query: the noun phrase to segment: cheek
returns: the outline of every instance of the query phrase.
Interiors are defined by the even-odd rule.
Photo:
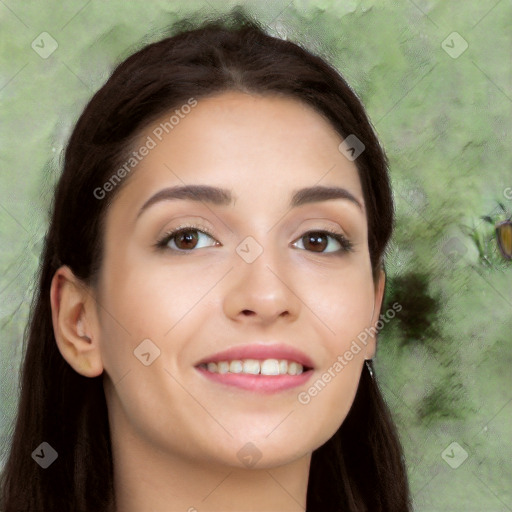
[[[309,442],[314,443],[316,448],[332,437],[344,421],[353,403],[358,386],[361,373],[361,361],[354,359],[345,365],[337,361],[317,371],[317,375],[309,382],[309,386],[299,392],[297,398],[299,410],[297,417],[302,425],[309,425],[308,431],[311,436]]]
[[[135,338],[151,337],[162,338],[173,326],[177,322],[189,312],[205,293],[210,285],[208,280],[203,273],[186,273],[176,265],[163,269],[156,266],[154,270],[150,268],[147,263],[138,267],[134,263],[124,272],[117,270],[105,290],[105,307],[115,321]]]
[[[373,282],[370,271],[363,265],[352,265],[337,271],[316,278],[314,291],[310,292],[307,303],[315,317],[319,319],[322,327],[324,346],[331,355],[343,353],[350,345],[352,340],[371,325],[375,296]],[[304,281],[303,288],[309,285]]]
[[[181,417],[171,419],[168,413],[163,413],[163,403],[166,411],[182,410],[184,404],[196,414],[200,414],[190,397],[171,376],[175,374],[169,351],[172,342],[172,353],[181,351],[180,340],[187,340],[182,329],[186,324],[187,315],[204,291],[200,294],[201,288],[174,269],[156,274],[146,265],[139,268],[132,264],[131,268],[119,266],[109,274],[109,280],[103,288],[104,301],[100,309],[101,329],[101,347],[103,362],[108,384],[105,388],[112,420],[118,425],[128,422],[138,435],[156,444],[164,442],[161,437],[163,432],[171,439],[181,439],[181,432],[186,430],[186,424],[181,423]],[[189,281],[189,287],[182,286]]]
[[[353,402],[357,389],[366,352],[366,345],[368,338],[367,329],[371,324],[374,300],[374,290],[371,275],[363,266],[359,267],[354,266],[317,282],[317,292],[311,299],[311,310],[320,321],[316,321],[318,339],[322,344],[322,357],[314,379],[299,393],[297,398],[302,407],[305,415],[321,419],[323,432],[330,437],[344,420]]]
[[[207,303],[207,293],[219,279],[219,270],[188,272],[176,264],[167,266],[164,270],[156,264],[153,269],[146,263],[112,266],[108,281],[103,287],[100,312],[103,362],[106,369],[113,379],[120,378],[135,361],[134,353],[143,341],[149,339],[163,355],[171,340],[174,351],[179,354],[187,338],[188,330],[197,327],[189,323],[194,313],[201,311]]]

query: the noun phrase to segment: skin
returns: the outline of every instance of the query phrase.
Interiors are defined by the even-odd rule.
[[[347,351],[358,334],[378,321],[384,287],[383,272],[375,283],[372,278],[363,195],[355,164],[337,150],[342,138],[314,109],[291,98],[227,92],[201,100],[140,163],[126,181],[108,210],[104,235],[105,255],[98,286],[91,290],[81,284],[67,267],[61,267],[54,276],[51,293],[54,329],[60,353],[78,373],[91,377],[103,374],[112,435],[116,500],[120,511],[304,511],[311,453],[329,439],[341,425],[353,401],[365,359],[374,357],[376,341],[373,337],[307,405],[299,403],[297,393],[307,390]],[[224,349],[258,341],[289,343],[312,357],[315,372],[305,385],[271,395],[267,395],[210,382],[193,367],[206,356]],[[187,200],[161,201],[136,216],[144,202],[162,188],[187,184],[205,184],[229,189],[237,199],[231,206],[219,206]],[[293,190],[314,185],[337,186],[349,190],[364,208],[344,199],[320,201],[291,209],[288,204]],[[213,238],[199,232],[198,247],[179,253],[176,237],[165,250],[156,251],[154,246],[166,231],[196,222],[212,230]],[[353,243],[353,252],[340,252],[340,245],[330,237],[317,249],[308,244],[306,233],[325,229],[341,232]],[[252,264],[241,258],[235,248],[248,236],[252,236],[264,250]],[[160,356],[147,367],[132,352],[147,337],[160,349]],[[236,453],[250,441],[262,456],[254,467],[247,467]],[[141,145],[158,122],[140,133]]]

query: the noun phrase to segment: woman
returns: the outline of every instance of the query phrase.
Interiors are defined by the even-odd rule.
[[[371,362],[376,349],[376,331],[384,290],[383,255],[393,227],[393,208],[385,155],[358,98],[332,66],[297,45],[268,36],[257,22],[236,10],[229,16],[193,28],[184,24],[176,35],[145,47],[124,61],[86,107],[69,140],[42,260],[39,285],[31,313],[18,414],[2,484],[3,512],[46,510],[50,511],[271,510],[410,511],[408,485],[398,435],[374,377]]]

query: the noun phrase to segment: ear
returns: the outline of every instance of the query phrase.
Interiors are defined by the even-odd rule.
[[[103,373],[103,367],[99,344],[99,332],[96,306],[93,294],[86,285],[75,276],[69,267],[63,265],[55,273],[52,280],[50,294],[53,328],[58,348],[64,358],[76,372],[87,377],[95,377]]]
[[[372,333],[369,337],[367,342],[365,359],[371,359],[375,356],[377,341],[376,329],[377,329],[376,325],[379,320],[381,307],[382,305],[384,295],[386,275],[382,268],[379,272],[374,288],[375,288],[373,313],[371,320],[371,325],[370,329]]]

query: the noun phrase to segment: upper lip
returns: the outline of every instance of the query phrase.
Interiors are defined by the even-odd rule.
[[[196,366],[210,362],[229,361],[235,360],[254,359],[262,360],[269,359],[273,359],[293,361],[300,363],[304,367],[313,369],[313,362],[308,356],[293,346],[278,343],[270,344],[265,344],[257,343],[255,344],[248,344],[236,346],[208,356],[199,361]]]

